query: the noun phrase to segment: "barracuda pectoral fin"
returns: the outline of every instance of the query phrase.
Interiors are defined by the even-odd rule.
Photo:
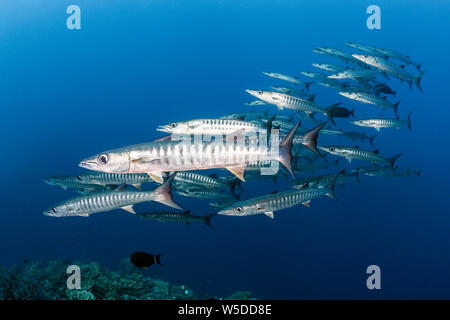
[[[227,171],[228,170],[238,178],[242,181],[245,182],[244,174],[245,172],[245,166],[235,166],[231,167],[226,167]]]
[[[136,189],[141,190],[142,190],[142,185],[139,183],[135,184],[132,184]]]
[[[162,172],[150,172],[148,173],[147,173],[154,181],[160,184],[164,183],[163,176]]]
[[[274,215],[273,211],[268,211],[270,212],[264,212],[265,215],[272,219],[274,219]]]
[[[378,127],[374,128],[379,132],[380,132],[380,128]]]
[[[306,207],[310,208],[310,206],[311,200],[309,200],[302,203],[302,205],[304,205]]]
[[[134,209],[133,205],[129,205],[127,206],[121,207],[121,209],[122,209],[129,212],[133,214],[137,214],[136,213],[134,210]]]
[[[89,217],[89,214],[87,213],[80,213],[79,216],[85,217]]]
[[[346,157],[347,162],[350,164],[352,160],[352,158],[348,157]]]

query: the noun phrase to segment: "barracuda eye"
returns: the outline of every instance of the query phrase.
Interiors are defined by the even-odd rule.
[[[108,156],[106,154],[103,154],[99,155],[97,159],[100,164],[107,164],[108,160]]]
[[[263,91],[259,90],[261,91],[258,91],[258,94],[261,95],[263,94]]]
[[[330,147],[330,151],[334,151],[336,149],[334,147]]]
[[[52,208],[52,212],[55,213],[57,213],[56,208]]]
[[[80,182],[82,179],[82,177],[81,176],[77,176],[77,178]]]
[[[171,123],[170,126],[171,128],[175,128],[177,125],[177,123]]]
[[[237,207],[236,210],[237,212],[241,212],[242,210],[242,208],[241,207]]]

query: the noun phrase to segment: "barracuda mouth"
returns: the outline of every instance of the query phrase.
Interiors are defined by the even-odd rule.
[[[160,125],[162,126],[158,126],[156,130],[162,132],[171,133],[172,131],[172,127],[171,129],[170,125]]]
[[[80,167],[90,170],[94,170],[98,168],[99,166],[97,162],[98,161],[92,160],[82,160],[79,164]]]

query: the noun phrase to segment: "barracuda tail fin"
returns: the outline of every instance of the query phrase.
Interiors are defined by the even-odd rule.
[[[335,184],[339,175],[336,175],[332,182],[327,186],[328,190],[328,192],[326,194],[328,197],[336,201],[337,201],[336,196],[335,198],[334,190]]]
[[[306,133],[303,137],[303,139],[302,144],[319,156],[322,156],[318,150],[317,149],[317,141],[318,135],[320,131],[326,124],[326,122],[317,126]]]
[[[411,122],[411,117],[412,111],[410,111],[408,115],[407,121],[408,125],[408,129],[411,131],[412,131]]]
[[[399,154],[398,154],[388,159],[389,163],[392,168],[394,168],[394,164],[395,162],[398,158],[399,157],[403,154],[401,153]]]
[[[420,92],[423,92],[421,87],[420,84],[421,78],[425,73],[427,71],[423,71],[423,72],[418,73],[420,74],[415,75],[413,80],[415,85],[417,86]]]
[[[159,254],[154,257],[156,263],[160,265],[162,265],[160,260],[161,254]]]
[[[395,115],[398,115],[398,106],[400,103],[400,101],[398,101],[398,102],[394,104],[394,109]]]
[[[377,135],[374,135],[369,138],[369,143],[370,141],[371,146],[373,146],[373,141],[376,136]]]
[[[292,168],[292,156],[291,151],[292,147],[292,143],[295,133],[297,129],[300,126],[301,122],[300,120],[290,131],[289,133],[281,143],[280,142],[279,149],[279,153],[278,158],[277,160],[283,164],[289,172],[294,179],[295,179],[295,175]]]
[[[211,214],[209,215],[204,216],[203,220],[207,227],[208,226],[209,228],[213,228],[212,224],[210,222],[211,218],[217,214]]]
[[[153,191],[151,192],[155,197],[154,196],[154,201],[161,203],[174,208],[177,209],[183,210],[180,206],[173,201],[171,193],[171,184],[173,180],[175,177],[176,173],[172,173],[169,177],[163,184]]]
[[[315,82],[305,82],[304,85],[306,90],[309,91],[310,86]]]
[[[357,168],[355,172],[355,178],[357,182],[361,183],[360,176],[361,167],[359,168]]]
[[[229,185],[230,191],[232,195],[235,199],[239,200],[240,196],[236,194],[236,186],[242,187],[241,186],[241,180],[237,179],[232,180]]]

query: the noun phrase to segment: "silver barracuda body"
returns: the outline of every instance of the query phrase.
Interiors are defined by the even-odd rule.
[[[379,155],[377,150],[373,151],[369,151],[361,149],[357,146],[353,147],[339,146],[321,146],[318,148],[325,152],[335,155],[343,157],[351,164],[352,159],[356,159],[366,161],[373,163],[384,163],[389,164],[392,168],[395,161],[401,154],[396,155],[390,158],[386,158]]]
[[[120,190],[105,192],[97,192],[84,195],[70,199],[60,203],[45,211],[44,215],[56,217],[79,216],[88,216],[94,213],[103,212],[121,208],[132,213],[135,213],[132,205],[148,201],[155,201],[172,207],[177,209],[181,209],[172,199],[170,191],[170,185],[175,175],[171,175],[163,185],[152,191],[132,191]]]
[[[308,117],[316,113],[320,113],[324,115],[333,123],[334,123],[332,114],[328,108],[323,108],[315,104],[314,102],[296,97],[277,92],[270,91],[254,90],[245,90],[250,94],[268,103],[276,105],[279,110],[283,110],[285,108],[294,110],[300,112],[304,112]]]
[[[230,206],[219,211],[218,214],[233,216],[246,216],[258,214],[264,214],[272,218],[274,218],[273,212],[295,206],[301,203],[309,208],[311,200],[312,200],[321,196],[326,195],[333,199],[335,199],[333,191],[335,179],[331,184],[325,188],[323,187],[311,188],[296,190],[292,190],[276,193],[268,194],[263,196],[252,198],[248,200],[237,202]]]
[[[352,124],[363,127],[368,127],[376,129],[378,132],[382,128],[395,128],[399,130],[402,126],[407,126],[411,131],[411,111],[408,115],[408,116],[407,120],[402,120],[398,118],[391,119],[387,118],[379,118],[363,119],[351,121]]]
[[[260,135],[255,139],[244,140],[240,139],[234,140],[234,136],[227,137],[225,141],[204,141],[194,136],[194,140],[171,141],[165,140],[139,144],[103,152],[80,162],[80,166],[90,170],[115,173],[143,173],[160,175],[164,172],[200,170],[218,168],[225,168],[244,181],[244,171],[247,164],[253,162],[265,160],[276,160],[282,163],[294,177],[291,167],[291,151],[294,134],[300,123],[299,122],[279,145],[274,144],[269,147],[267,139],[262,139]],[[307,134],[307,144],[315,148],[318,130],[312,129]],[[271,136],[271,140],[275,137]]]
[[[177,122],[173,122],[170,124],[159,126],[156,130],[172,134],[188,135],[193,134],[202,135],[225,135],[233,133],[239,130],[243,130],[245,132],[255,132],[266,129],[266,127],[250,122],[238,120],[226,119],[196,119],[192,120]]]

